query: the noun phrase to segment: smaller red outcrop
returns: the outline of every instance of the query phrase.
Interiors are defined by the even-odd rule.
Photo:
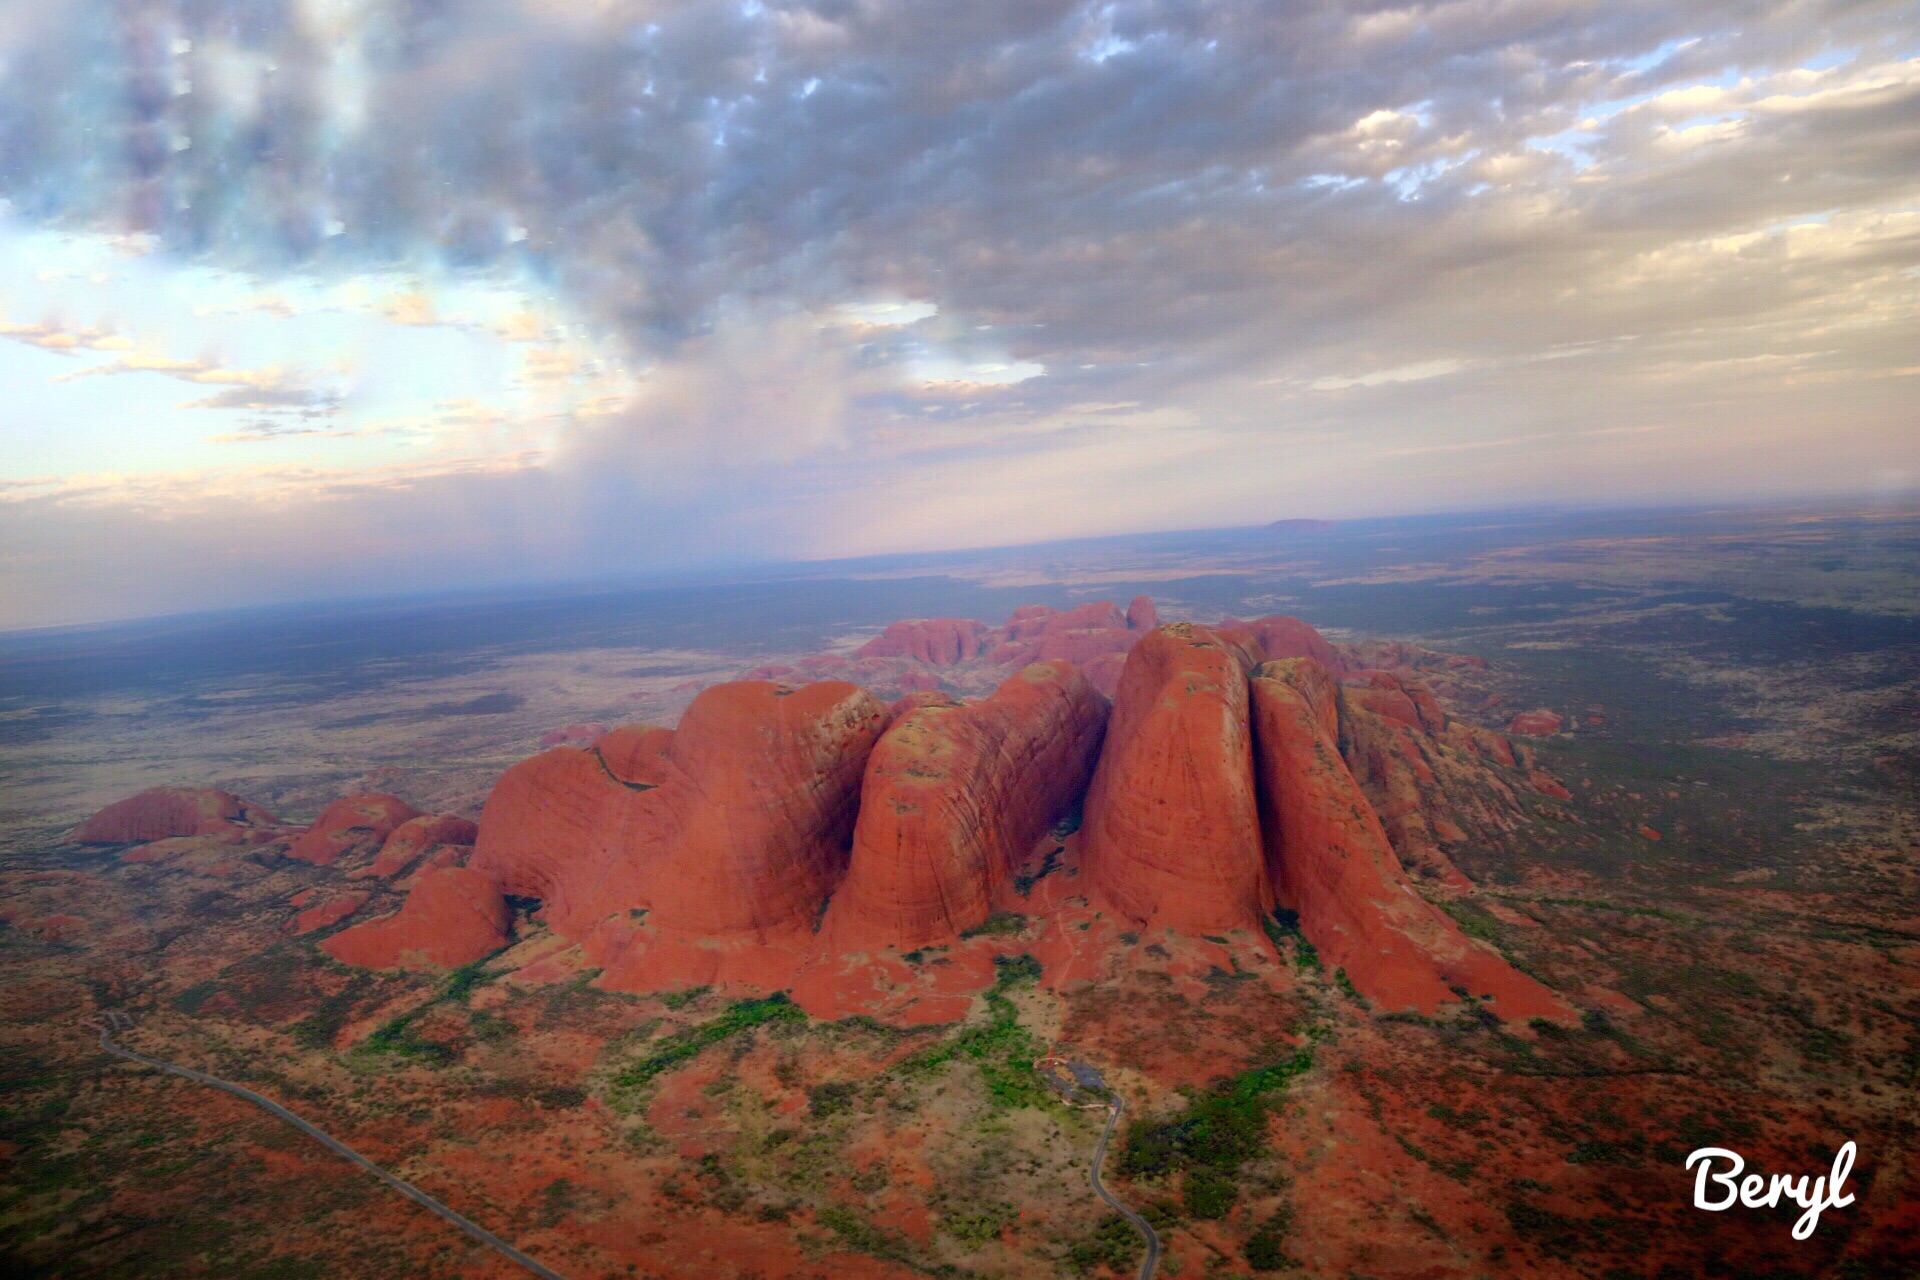
[[[487,875],[470,867],[455,866],[429,871],[419,878],[398,914],[349,928],[320,942],[323,950],[345,964],[372,969],[408,968],[451,969],[481,959],[507,943],[511,916],[500,890]]]
[[[1269,661],[1299,656],[1312,658],[1335,674],[1345,673],[1349,668],[1332,647],[1312,626],[1293,616],[1274,615],[1244,623],[1231,620],[1222,625],[1230,627],[1240,626],[1251,632]]]
[[[1100,628],[1050,631],[1041,637],[1034,649],[1034,661],[1051,661],[1062,660],[1081,664],[1107,654],[1126,654],[1140,638],[1140,633],[1120,628]]]
[[[1356,672],[1342,681],[1348,688],[1347,697],[1351,703],[1416,730],[1424,729],[1419,709],[1393,676],[1384,672]]]
[[[439,845],[472,845],[477,835],[477,824],[454,815],[424,814],[404,822],[387,837],[374,861],[368,866],[349,873],[349,878],[388,878],[404,872],[424,853]]]
[[[938,618],[901,621],[889,625],[884,632],[854,651],[854,658],[911,658],[933,666],[951,666],[978,656],[988,631],[982,623],[966,619]]]
[[[1512,734],[1532,736],[1550,736],[1560,733],[1564,722],[1560,715],[1548,709],[1538,709],[1515,714],[1506,730]]]
[[[1152,631],[1161,624],[1155,605],[1151,598],[1143,594],[1135,597],[1129,604],[1126,617],[1127,625],[1130,630],[1142,632]]]
[[[324,902],[301,911],[290,922],[289,931],[297,935],[304,935],[336,924],[352,915],[368,900],[369,895],[365,892],[350,892],[331,897]]]
[[[1546,771],[1536,769],[1529,774],[1529,781],[1538,793],[1560,800],[1572,800],[1572,795],[1562,782]]]
[[[229,836],[238,841],[278,826],[278,820],[261,807],[228,792],[207,788],[155,787],[104,807],[81,823],[70,836],[75,843],[129,843],[154,841],[174,837]]]
[[[330,865],[348,853],[377,848],[402,824],[420,814],[412,806],[390,794],[374,793],[346,796],[328,805],[310,827],[292,842],[287,855],[319,865]]]
[[[582,744],[590,742],[607,732],[606,726],[597,722],[569,724],[563,728],[550,731],[541,737],[540,744],[543,749],[564,744]]]

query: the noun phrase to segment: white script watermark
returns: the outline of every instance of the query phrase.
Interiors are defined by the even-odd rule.
[[[1746,1165],[1743,1157],[1732,1151],[1715,1147],[1698,1148],[1687,1157],[1686,1168],[1699,1166],[1695,1181],[1694,1206],[1702,1210],[1719,1211],[1733,1207],[1736,1202],[1750,1208],[1770,1208],[1779,1204],[1783,1194],[1805,1210],[1793,1228],[1792,1237],[1800,1241],[1811,1237],[1823,1209],[1844,1207],[1853,1203],[1856,1196],[1841,1191],[1856,1159],[1856,1143],[1848,1140],[1837,1152],[1829,1175],[1816,1177],[1773,1174],[1770,1179],[1758,1173],[1740,1177]],[[1719,1183],[1725,1190],[1724,1198],[1710,1198],[1709,1183]],[[1725,1160],[1731,1166],[1720,1172],[1714,1172],[1714,1161]]]

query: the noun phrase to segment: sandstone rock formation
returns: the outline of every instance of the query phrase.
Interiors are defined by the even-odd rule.
[[[855,657],[909,657],[934,666],[950,666],[976,656],[980,651],[988,628],[974,620],[944,618],[901,621],[890,624],[881,635],[872,639],[855,651]]]
[[[1086,786],[1105,727],[1107,704],[1072,663],[1057,661],[1030,665],[1007,680],[991,697],[972,703],[919,694],[882,736],[867,763],[848,874],[828,909],[823,934],[834,951],[873,950],[890,945],[903,949],[947,939],[987,920],[991,899],[1014,865]]]
[[[417,881],[398,914],[346,929],[321,941],[322,949],[343,963],[371,969],[446,969],[478,961],[507,943],[511,916],[500,890],[491,877],[468,866],[431,870]]]
[[[1194,939],[1238,929],[1260,946],[1259,922],[1278,901],[1298,911],[1306,933],[1371,1001],[1429,1012],[1463,988],[1506,1017],[1563,1016],[1567,1006],[1460,931],[1411,887],[1409,873],[1470,891],[1446,850],[1499,834],[1522,812],[1510,787],[1535,769],[1527,749],[1448,715],[1433,684],[1471,666],[1453,656],[1382,641],[1335,647],[1300,619],[1275,615],[1242,625],[1158,624],[1152,600],[1139,596],[1124,614],[1110,602],[1018,608],[1001,628],[948,618],[895,624],[852,657],[814,655],[763,671],[846,673],[902,692],[890,708],[852,683],[743,680],[702,689],[675,728],[569,726],[569,740],[507,770],[488,797],[477,831],[447,815],[415,815],[392,797],[350,797],[328,808],[297,852],[327,861],[378,836],[387,842],[363,875],[412,876],[413,893],[399,915],[343,931],[324,945],[356,963],[458,963],[501,943],[506,916],[472,886],[539,899],[544,920],[602,970],[600,985],[660,991],[712,984],[763,992],[785,989],[822,1017],[887,1010],[913,1021],[960,1016],[968,993],[991,980],[990,939],[962,937],[998,909],[1105,912],[1095,952],[1133,926],[1165,927]],[[1085,941],[1043,933],[1026,939],[1076,973],[1097,972]],[[1080,799],[1082,827],[1041,859],[1041,836]],[[907,956],[933,944],[954,948],[935,976]],[[1018,662],[989,697],[961,697],[997,666]],[[1065,870],[1030,898],[1033,878]]]
[[[843,682],[822,682],[797,688],[759,680],[713,686],[694,698],[677,730],[616,729],[592,749],[557,748],[507,770],[484,807],[472,866],[494,877],[507,892],[542,898],[554,927],[577,937],[611,914],[650,910],[651,924],[696,932],[758,931],[779,926],[810,925],[844,870],[862,770],[888,712],[871,694]]]
[[[369,895],[364,892],[350,892],[332,897],[323,902],[300,911],[289,924],[289,931],[297,935],[303,935],[336,924],[352,915],[368,900]]]
[[[1261,851],[1249,732],[1247,671],[1258,662],[1258,652],[1248,635],[1175,622],[1144,636],[1130,654],[1119,684],[1104,749],[1086,799],[1083,844],[1087,877],[1100,894],[1131,919],[1197,932],[1252,925],[1273,905],[1272,892]]]
[[[1301,928],[1328,964],[1343,968],[1360,994],[1386,1009],[1430,1013],[1457,996],[1453,988],[1492,999],[1495,1012],[1509,1019],[1566,1016],[1569,1008],[1546,988],[1510,967],[1500,956],[1464,937],[1451,919],[1412,890],[1379,819],[1339,753],[1337,730],[1341,691],[1330,672],[1309,657],[1265,663],[1254,674],[1251,685],[1253,728],[1269,867],[1279,903],[1298,912]]]
[[[155,787],[109,805],[90,816],[71,833],[75,843],[126,843],[155,841],[172,837],[224,836],[238,842],[252,838],[262,838],[280,823],[261,807],[228,792],[207,788]]]
[[[1546,709],[1537,709],[1516,714],[1508,726],[1508,733],[1531,736],[1550,736],[1560,733],[1564,723],[1561,715]]]
[[[403,823],[419,815],[417,810],[395,796],[381,793],[349,795],[330,803],[306,831],[294,839],[288,850],[288,856],[327,866],[351,853],[376,849]]]
[[[1229,620],[1227,626],[1243,626],[1252,633],[1267,658],[1310,657],[1336,674],[1346,672],[1347,664],[1315,628],[1298,618],[1284,615],[1274,615],[1245,623]]]
[[[388,836],[371,864],[349,873],[349,878],[390,878],[408,870],[421,855],[440,845],[472,845],[477,835],[477,826],[473,822],[453,815],[423,814],[405,821]]]

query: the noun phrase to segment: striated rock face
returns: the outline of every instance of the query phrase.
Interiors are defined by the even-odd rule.
[[[1130,653],[1118,688],[1105,746],[1086,800],[1083,834],[1086,873],[1101,895],[1130,918],[1196,932],[1251,925],[1272,905],[1272,892],[1261,852],[1249,733],[1247,673],[1259,657],[1247,634],[1176,623],[1147,634]]]
[[[1508,727],[1508,733],[1531,736],[1550,736],[1561,732],[1564,721],[1560,715],[1544,708],[1515,714]]]
[[[668,751],[671,763],[684,779],[676,831],[662,849],[651,887],[655,922],[706,933],[812,923],[845,870],[865,762],[887,723],[887,708],[864,689],[830,680],[797,688],[745,681],[707,689],[687,711]]]
[[[664,820],[658,787],[630,787],[611,771],[597,748],[558,747],[513,765],[498,779],[483,809],[470,866],[490,876],[505,893],[542,899],[548,920],[563,932],[570,932],[577,917],[590,916],[600,888],[624,842],[650,842]]]
[[[1514,969],[1498,955],[1466,938],[1451,919],[1412,890],[1377,815],[1340,755],[1336,734],[1338,690],[1331,673],[1312,659],[1297,658],[1263,664],[1251,680],[1251,706],[1266,849],[1278,901],[1298,912],[1302,930],[1330,965],[1344,968],[1357,991],[1386,1010],[1430,1013],[1456,997],[1453,987],[1493,999],[1494,1010],[1504,1018],[1566,1017],[1570,1010],[1550,990]]]
[[[205,788],[156,787],[118,801],[94,813],[74,830],[71,838],[77,843],[125,843],[154,841],[174,837],[231,836],[237,841],[278,826],[278,820],[264,809],[228,792]]]
[[[645,907],[658,925],[696,932],[753,931],[800,922],[810,926],[845,866],[862,770],[889,713],[870,693],[839,681],[795,687],[745,680],[708,688],[689,705],[678,730],[616,729],[590,750],[558,748],[508,769],[486,802],[472,866],[495,878],[506,892],[542,898],[555,928],[576,936],[610,914]]]
[[[421,855],[440,845],[472,845],[477,835],[477,824],[454,815],[424,814],[404,822],[388,836],[371,865],[350,873],[350,878],[389,878],[408,870]]]
[[[455,866],[432,870],[419,877],[398,914],[349,928],[320,942],[322,949],[345,964],[374,969],[446,969],[477,961],[507,943],[511,917],[500,890],[489,876],[470,867]]]
[[[867,764],[848,875],[830,904],[822,932],[831,950],[876,950],[889,944],[903,949],[948,939],[987,920],[991,898],[1011,869],[1087,784],[1105,728],[1107,703],[1073,664],[1059,661],[1031,665],[1004,682],[992,696],[971,704],[921,694],[881,737]]]
[[[328,805],[310,827],[293,841],[287,856],[328,866],[347,854],[367,849],[377,849],[400,825],[420,814],[399,798],[388,794],[374,793],[346,796]]]
[[[856,650],[854,657],[901,657],[912,658],[934,666],[950,666],[977,656],[981,651],[988,629],[980,622],[964,619],[923,619],[896,622],[888,626],[885,631]]]

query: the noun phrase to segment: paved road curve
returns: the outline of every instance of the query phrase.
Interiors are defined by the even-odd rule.
[[[100,1043],[105,1050],[120,1057],[229,1092],[267,1110],[468,1234],[544,1280],[567,1280],[407,1182],[395,1176],[272,1100],[238,1085],[195,1070],[142,1055],[116,1045],[111,1038],[111,1026],[100,1025]]]
[[[1101,1135],[1090,1170],[1090,1181],[1095,1192],[1110,1206],[1132,1224],[1147,1241],[1147,1251],[1138,1274],[1138,1280],[1151,1280],[1160,1258],[1161,1244],[1156,1232],[1144,1218],[1110,1193],[1101,1180],[1100,1173],[1110,1138],[1124,1109],[1124,1100],[1115,1092],[1107,1123]]]

